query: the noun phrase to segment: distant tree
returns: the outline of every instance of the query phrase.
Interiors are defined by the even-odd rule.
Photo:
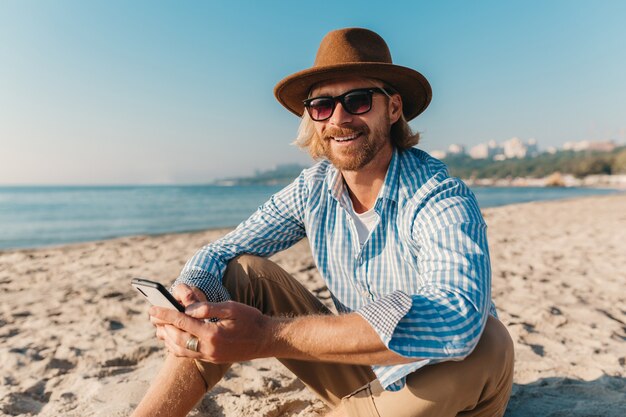
[[[611,174],[611,159],[603,155],[594,155],[583,159],[580,162],[574,169],[572,173],[576,176],[580,178],[590,175],[607,174]]]
[[[488,178],[531,177],[536,178],[549,176],[555,172],[559,172],[563,174],[570,174],[580,177],[596,174],[610,174],[620,172],[626,172],[626,148],[622,147],[610,152],[584,152],[562,151],[551,154],[546,153],[533,157],[518,159],[509,159],[502,161],[495,161],[487,159],[473,159],[466,155],[453,155],[443,160],[448,166],[450,173],[454,176],[465,178]]]
[[[626,148],[624,148],[616,154],[613,160],[611,165],[611,169],[613,174],[626,174]]]

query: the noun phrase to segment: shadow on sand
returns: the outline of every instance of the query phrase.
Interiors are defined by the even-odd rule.
[[[529,384],[514,384],[511,398],[505,416],[511,417],[626,417],[626,378],[605,375],[595,380],[589,381],[555,377],[544,378]]]

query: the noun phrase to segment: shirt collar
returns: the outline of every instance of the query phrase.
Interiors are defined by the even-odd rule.
[[[335,200],[340,201],[343,191],[344,187],[343,182],[343,178],[339,170],[335,166],[331,164],[327,176],[328,192]]]
[[[385,199],[393,201],[397,203],[398,197],[399,175],[400,167],[400,163],[399,161],[400,157],[398,149],[394,146],[392,156],[385,178],[384,182],[378,197],[380,199]]]

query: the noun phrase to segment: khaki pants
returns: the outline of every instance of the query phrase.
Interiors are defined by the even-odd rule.
[[[495,318],[489,317],[485,330],[478,345],[472,354],[462,361],[442,363],[421,368],[408,376],[406,385],[401,391],[393,392],[383,390],[369,366],[316,362],[277,358],[333,409],[342,404],[350,416],[368,417],[451,416],[500,416],[504,414],[511,390],[513,369],[513,345],[510,337],[504,326]],[[229,263],[223,281],[233,300],[253,306],[268,315],[289,315],[332,314],[319,300],[284,270],[272,262],[262,258],[246,255],[234,259]],[[230,366],[195,361],[209,389],[219,382]]]

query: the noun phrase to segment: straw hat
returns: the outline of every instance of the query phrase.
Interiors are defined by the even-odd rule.
[[[310,90],[315,84],[337,78],[352,76],[357,76],[377,79],[394,88],[401,96],[403,100],[403,111],[406,119],[411,120],[424,111],[430,102],[432,93],[430,85],[423,75],[413,69],[393,64],[388,46],[380,36],[372,31],[360,28],[347,28],[329,32],[321,41],[313,67],[293,74],[283,79],[275,86],[274,93],[279,102],[294,114],[302,116],[304,109],[303,101],[307,98]]]

